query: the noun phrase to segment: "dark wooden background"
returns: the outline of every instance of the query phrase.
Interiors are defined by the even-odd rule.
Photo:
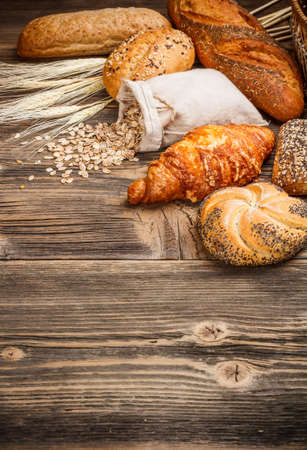
[[[65,186],[45,173],[46,164],[34,165],[24,157],[24,165],[16,164],[16,148],[7,146],[5,139],[20,129],[1,128],[0,172],[0,448],[35,449],[40,447],[60,449],[196,449],[307,448],[307,285],[306,281],[307,251],[303,250],[293,260],[281,265],[250,269],[225,267],[204,255],[195,224],[199,205],[177,202],[163,206],[129,207],[126,202],[126,191],[130,182],[144,173],[147,165],[157,154],[140,155],[140,163],[126,162],[109,175],[97,174]],[[26,23],[35,17],[51,13],[111,6],[148,6],[166,14],[166,3],[161,0],[106,2],[73,0],[5,1],[0,2],[0,61],[18,62],[15,51],[18,34]],[[116,120],[117,109],[114,103],[98,119]],[[270,179],[273,157],[263,166],[263,178]],[[255,0],[240,0],[241,5],[250,9],[262,3]],[[280,125],[272,120],[271,127],[277,133]],[[35,180],[30,183],[26,177],[35,174]],[[288,5],[286,0],[271,9]]]

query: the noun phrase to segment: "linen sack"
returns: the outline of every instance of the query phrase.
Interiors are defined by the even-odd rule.
[[[210,124],[247,124],[263,126],[268,124],[253,105],[236,87],[227,77],[220,72],[213,69],[193,69],[193,70],[154,77],[145,81],[139,81],[123,80],[117,99],[119,103],[119,114],[118,119],[122,118],[125,111],[136,101],[139,105],[144,119],[144,134],[140,143],[139,152],[145,152],[155,151],[170,145],[179,140],[189,131],[198,126]]]

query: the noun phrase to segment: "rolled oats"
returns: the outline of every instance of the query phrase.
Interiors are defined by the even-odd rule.
[[[140,109],[137,105],[132,105],[125,113],[123,118],[112,124],[104,123],[99,123],[95,126],[88,125],[81,123],[77,126],[69,128],[65,137],[61,137],[55,141],[46,143],[45,149],[53,155],[44,156],[44,159],[53,159],[56,169],[60,171],[65,171],[61,179],[61,183],[71,183],[74,179],[70,176],[74,170],[83,178],[89,178],[89,171],[97,171],[101,169],[103,173],[110,173],[110,168],[120,165],[123,160],[138,161],[135,155],[142,137],[144,131],[143,118]],[[47,169],[50,174],[55,175],[56,171],[51,168]],[[71,169],[67,170],[64,161],[69,163]]]

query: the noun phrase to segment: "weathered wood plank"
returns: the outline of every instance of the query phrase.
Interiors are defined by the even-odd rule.
[[[0,259],[7,259],[166,259],[197,259],[206,257],[197,229],[197,218],[199,205],[186,202],[173,202],[167,205],[161,205],[130,207],[127,203],[127,188],[132,181],[146,172],[146,164],[153,158],[153,154],[140,157],[140,163],[125,162],[122,166],[112,170],[111,174],[96,174],[88,180],[78,180],[71,185],[64,186],[52,177],[48,176],[45,170],[47,165],[38,166],[26,165],[3,165],[2,174],[0,181]],[[303,249],[296,258],[306,258],[307,254]],[[27,179],[33,173],[35,177],[34,181],[28,183]],[[26,186],[23,190],[18,189],[20,185]],[[269,171],[265,167],[264,176]]]
[[[71,444],[68,447],[65,443],[64,445],[58,444],[48,446],[48,450],[124,450],[239,450],[254,450],[256,447],[244,446],[234,446],[215,444],[194,444],[188,443],[180,444],[172,442],[171,444],[159,441],[131,443],[124,443],[113,440],[111,444],[94,442],[86,445]],[[283,446],[266,447],[263,450],[287,450],[305,450],[304,446],[293,444]],[[2,447],[3,450],[33,450],[33,447],[17,445],[10,446],[9,444]],[[42,449],[46,448],[43,444],[36,447],[36,449]]]
[[[236,269],[208,261],[114,261],[114,259],[195,259],[205,257],[195,226],[198,206],[178,202],[166,206],[129,208],[125,202],[127,185],[144,172],[146,165],[156,154],[142,155],[138,164],[126,163],[108,175],[101,175],[64,187],[45,175],[46,163],[35,167],[30,161],[22,166],[16,164],[12,147],[0,145],[0,256],[1,260],[28,259],[33,261],[0,261],[0,447],[14,449],[37,448],[83,450],[98,448],[109,450],[208,450],[265,448],[296,449],[307,447],[306,418],[307,363],[306,342],[307,321],[306,306],[306,251],[301,252],[294,260],[283,265],[254,269]],[[75,0],[28,2],[15,0],[0,3],[0,60],[17,61],[15,50],[18,34],[24,25],[37,16],[57,12],[115,6],[113,1],[106,0],[103,5],[95,0]],[[122,0],[116,6],[148,6],[166,14],[166,2],[159,0]],[[113,121],[116,117],[115,107],[106,109],[99,119]],[[20,130],[13,128],[0,131],[1,141]],[[263,175],[270,178],[272,158],[263,167]],[[239,0],[247,8],[255,7],[255,0]],[[265,12],[289,4],[284,0]],[[27,183],[27,176],[35,174],[35,182]],[[271,127],[277,133],[279,124],[272,122]],[[26,185],[22,192],[18,188],[20,184]]]
[[[21,261],[1,263],[0,282],[0,406],[0,442],[18,444],[21,438],[25,443],[59,444],[90,441],[108,443],[114,440],[135,442],[154,441],[182,442],[223,445],[252,445],[260,447],[279,445],[307,445],[306,421],[307,367],[306,340],[307,323],[306,304],[306,274],[303,260],[260,269],[237,270],[210,262],[177,261],[155,261],[144,263],[140,261]]]

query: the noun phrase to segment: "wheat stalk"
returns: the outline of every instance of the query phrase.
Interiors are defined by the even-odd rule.
[[[58,82],[62,82],[66,84],[85,77],[89,77],[101,74],[106,58],[89,58],[85,59],[81,59],[39,63],[24,63],[12,64],[0,62],[0,92],[5,93],[10,91],[35,89],[37,85],[40,89],[39,83],[45,80],[46,84],[44,87],[52,87]],[[64,80],[69,76],[71,80]],[[71,78],[73,76],[76,78]]]
[[[260,19],[261,23],[264,28],[268,28],[275,24],[280,22],[291,16],[291,7],[287,7],[289,8],[285,8],[282,10],[278,11],[271,17],[267,19],[263,20]]]
[[[272,27],[275,25],[287,19],[291,16],[292,12],[291,10],[291,6],[289,6],[268,14],[259,18],[258,19],[262,25],[271,36],[275,38],[276,41],[280,41],[290,39],[292,36],[290,32],[290,26],[288,25],[281,27]],[[272,5],[278,2],[280,0],[272,0],[267,3],[249,12],[252,14],[262,11]]]
[[[31,150],[32,155],[44,145],[46,139],[52,139],[72,126],[88,119],[105,108],[113,99],[104,95],[101,99],[89,104],[85,103],[90,97],[103,91],[104,87],[102,77],[102,72],[105,58],[90,58],[84,59],[57,61],[49,63],[28,63],[14,64],[0,63],[0,124],[21,123],[26,120],[31,120],[32,124],[18,134],[18,138],[14,141],[21,144],[21,149]],[[39,134],[41,139],[35,139]]]
[[[53,117],[52,112],[56,110],[50,108],[54,104],[65,104],[67,105],[74,101],[80,101],[94,94],[103,89],[102,77],[96,77],[94,78],[86,79],[79,82],[70,84],[63,87],[48,90],[29,95],[19,99],[0,104],[0,123],[22,120],[30,120],[40,116],[40,111],[46,118],[46,108],[49,108],[49,113],[49,117]]]
[[[254,10],[250,11],[250,14],[256,14],[256,13],[261,11],[274,4],[280,1],[281,0],[272,0],[267,3],[259,7]]]

